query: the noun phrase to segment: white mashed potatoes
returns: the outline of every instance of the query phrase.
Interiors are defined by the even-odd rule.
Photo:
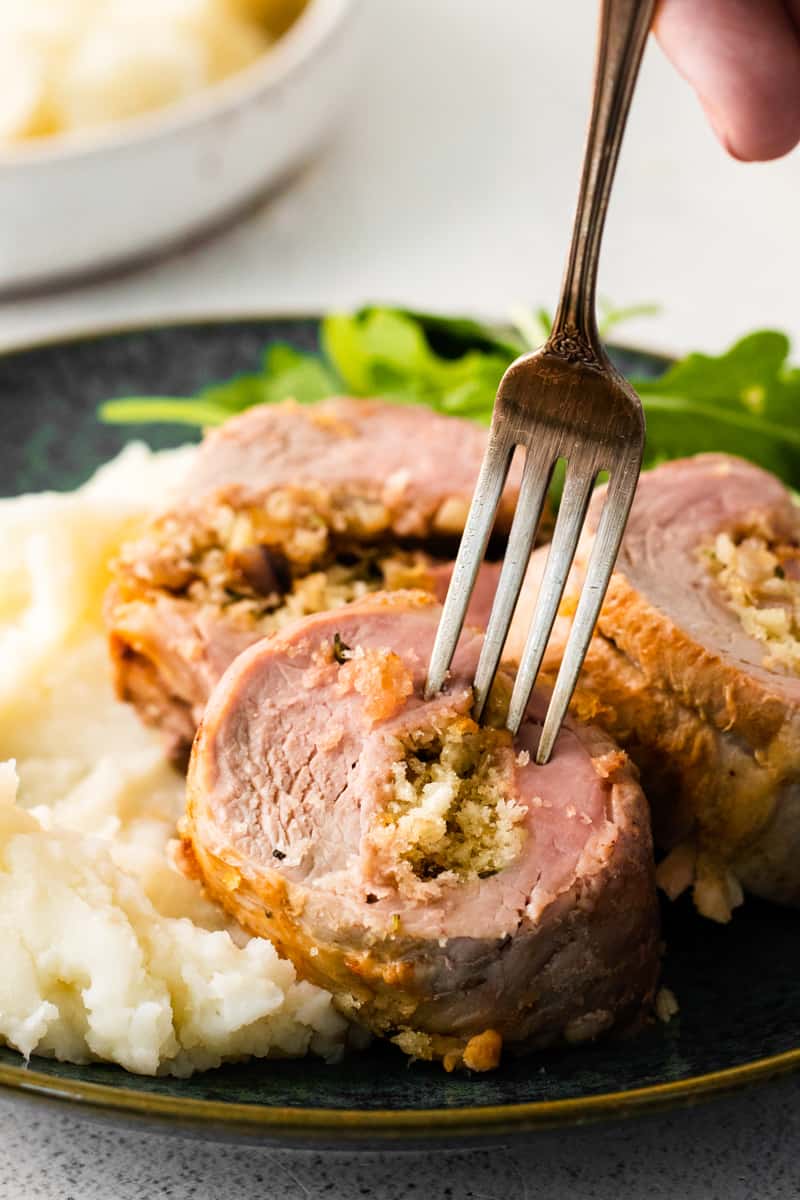
[[[0,0],[0,140],[14,141],[92,127],[105,126],[174,103],[246,67],[265,52],[303,5],[289,0]]]
[[[136,1072],[185,1074],[245,1057],[301,1055],[310,1050],[332,1059],[341,1052],[347,1028],[325,992],[297,979],[292,965],[280,959],[270,943],[233,930],[199,887],[169,866],[168,845],[183,805],[183,781],[162,758],[156,737],[112,694],[101,615],[108,560],[180,475],[191,449],[154,454],[134,444],[74,494],[39,494],[0,502],[0,1039],[26,1055],[45,1054],[72,1061],[109,1060]]]

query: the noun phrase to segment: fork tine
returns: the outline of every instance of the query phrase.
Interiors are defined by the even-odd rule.
[[[454,567],[432,651],[425,690],[425,697],[430,698],[441,690],[455,651],[477,575],[486,550],[498,506],[509,470],[514,447],[513,442],[502,440],[491,431]]]
[[[621,469],[610,481],[576,612],[544,723],[536,756],[537,763],[543,764],[548,761],[560,727],[575,688],[582,664],[598,618],[610,577],[612,573],[635,492],[638,470],[628,471]]]
[[[522,481],[513,522],[474,680],[475,697],[474,712],[475,719],[480,721],[503,650],[521,589],[552,473],[554,464],[545,462],[529,448],[527,452]]]
[[[591,471],[571,469],[568,464],[566,481],[552,542],[550,547],[531,625],[515,680],[506,723],[508,729],[516,735],[523,718],[544,654],[552,629],[583,524],[597,470],[593,465]]]

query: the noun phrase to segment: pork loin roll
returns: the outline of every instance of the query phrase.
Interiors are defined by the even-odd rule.
[[[580,1041],[635,1022],[651,1000],[658,970],[658,921],[647,805],[625,755],[603,733],[568,720],[546,768],[532,762],[546,701],[535,695],[517,740],[501,729],[479,728],[469,717],[481,635],[473,630],[463,635],[445,692],[428,702],[423,699],[424,677],[441,609],[421,592],[371,596],[338,612],[312,617],[246,651],[230,666],[210,698],[191,756],[183,847],[211,893],[250,932],[270,938],[305,977],[331,990],[341,1011],[415,1055],[482,1070],[496,1065],[503,1043],[516,1050]]]
[[[261,406],[235,418],[206,438],[176,504],[154,521],[141,539],[127,546],[116,565],[106,607],[118,693],[135,705],[144,720],[162,730],[169,755],[184,762],[208,694],[228,663],[247,646],[300,616],[338,606],[377,589],[423,588],[442,598],[451,568],[443,558],[453,552],[463,525],[485,446],[485,432],[472,422],[441,416],[423,407],[399,406],[373,400],[336,399],[313,407]],[[475,596],[471,618],[482,624],[493,594],[498,569],[488,563]],[[516,496],[515,484],[509,485],[497,527],[506,528]]]
[[[643,785],[652,805],[655,842],[671,852],[659,868],[659,881],[672,896],[693,884],[697,907],[708,916],[724,921],[741,898],[741,886],[763,897],[790,904],[800,904],[800,512],[785,487],[772,475],[742,460],[718,453],[668,463],[642,475],[625,538],[575,699],[575,712],[599,723],[624,745],[641,769]],[[580,546],[576,572],[569,585],[545,665],[553,669],[560,659],[591,542],[591,531]],[[533,604],[545,555],[535,552],[516,626],[518,646]],[[587,529],[595,528],[603,490],[592,503]]]

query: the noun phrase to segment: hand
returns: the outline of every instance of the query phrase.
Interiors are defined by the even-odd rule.
[[[720,141],[731,155],[742,160],[767,160],[786,154],[800,141],[800,0],[660,0],[654,24],[655,34],[673,64],[695,90]]]

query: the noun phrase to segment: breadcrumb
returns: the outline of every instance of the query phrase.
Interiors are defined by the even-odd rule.
[[[418,882],[465,880],[488,877],[504,869],[520,855],[526,835],[524,823],[528,807],[518,802],[515,777],[515,757],[509,734],[505,731],[482,729],[469,718],[460,718],[438,733],[422,732],[398,744],[398,759],[391,768],[389,800],[381,820],[369,836],[382,867],[405,893],[419,895]]]
[[[655,998],[655,1012],[658,1019],[664,1023],[668,1023],[679,1011],[679,1005],[677,999],[671,989],[662,986],[658,991]]]
[[[343,695],[352,690],[361,695],[364,701],[364,716],[373,724],[393,716],[413,692],[413,678],[400,656],[388,649],[356,647],[352,654],[340,667],[337,688],[338,694]]]

